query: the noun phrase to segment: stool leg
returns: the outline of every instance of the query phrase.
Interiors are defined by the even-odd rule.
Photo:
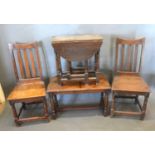
[[[149,94],[150,93],[146,94],[144,98],[144,102],[142,108],[142,114],[140,118],[142,120],[144,120],[145,115],[146,111],[147,104],[148,102]]]
[[[51,106],[52,110],[51,108],[52,112],[52,115],[53,119],[56,119],[56,115],[55,102],[53,94],[51,92],[50,97]]]
[[[115,116],[114,115],[115,107],[115,97],[113,92],[112,95],[112,99],[111,112],[111,117]]]
[[[109,105],[108,102],[108,93],[106,91],[104,94],[104,116],[107,116],[108,114]]]
[[[138,104],[138,95],[136,95],[135,100],[135,104]]]
[[[103,92],[101,92],[100,105],[101,107],[102,105],[104,110],[104,103],[103,96]]]
[[[57,112],[59,107],[57,97],[58,96],[54,94],[53,96],[54,98],[55,108],[56,114]]]
[[[26,110],[26,105],[23,101],[22,105],[24,110]]]

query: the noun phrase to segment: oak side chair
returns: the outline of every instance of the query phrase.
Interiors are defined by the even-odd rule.
[[[118,115],[136,116],[140,116],[140,119],[143,120],[145,116],[147,104],[150,92],[149,86],[148,86],[140,75],[141,66],[142,62],[142,58],[145,40],[145,38],[137,39],[133,40],[129,39],[125,39],[117,38],[116,41],[116,47],[115,64],[115,68],[114,70],[116,75],[114,77],[112,85],[112,101],[111,112],[111,116]],[[118,99],[122,99],[120,98],[133,99],[136,106],[137,104],[139,108],[139,112],[129,111],[121,111],[117,109],[116,102],[117,101],[119,105]],[[144,96],[144,102],[140,103],[139,99],[139,95]]]
[[[44,82],[42,76],[42,70],[39,52],[39,43],[35,42],[33,43],[21,43],[9,44],[9,49],[11,53],[12,58],[12,62],[17,83],[16,84],[16,85],[9,95],[7,99],[9,102],[11,106],[13,113],[16,125],[21,125],[22,122],[26,122],[36,120],[49,120],[48,117],[48,106],[46,100],[46,94]],[[36,116],[23,118],[21,115],[22,111],[27,109],[28,105],[30,105],[31,104],[43,104],[43,116]],[[18,113],[17,111],[17,107],[14,105],[20,105],[18,104],[22,104],[21,108],[20,108]]]

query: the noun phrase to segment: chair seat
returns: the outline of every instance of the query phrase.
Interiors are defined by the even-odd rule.
[[[148,92],[149,94],[150,90],[149,87],[143,79],[139,74],[126,73],[122,73],[120,74],[115,76],[112,84],[112,91],[116,92],[129,93],[146,93]]]
[[[10,101],[14,101],[15,99],[15,101],[22,100],[37,98],[46,96],[45,87],[44,82],[39,79],[29,79],[27,80],[20,80],[16,85],[9,95],[7,99]]]

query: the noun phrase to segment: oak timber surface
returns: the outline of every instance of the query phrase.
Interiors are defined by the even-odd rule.
[[[36,79],[34,80],[22,80],[19,82],[17,84],[12,91],[8,97],[8,100],[15,100],[26,99],[30,98],[41,97],[46,96],[45,91],[45,89],[44,82],[38,79],[36,81]]]
[[[125,92],[123,91],[130,92],[150,92],[149,87],[140,75],[132,74],[123,73],[119,75],[117,75],[115,76],[113,82],[112,87],[112,91],[120,91]]]
[[[98,84],[94,83],[94,82],[87,85],[88,84],[84,84],[79,82],[68,82],[62,86],[58,84],[57,79],[57,77],[54,77],[50,79],[50,82],[47,89],[47,92],[60,93],[81,93],[79,92],[83,93],[100,92],[106,90],[110,90],[110,85],[109,83],[103,74],[100,74],[99,77],[99,82]]]
[[[53,43],[68,42],[72,42],[83,41],[87,41],[102,40],[103,38],[103,37],[99,35],[72,35],[70,36],[60,36],[52,37],[52,41]]]

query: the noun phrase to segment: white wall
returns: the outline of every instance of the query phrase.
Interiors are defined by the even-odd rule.
[[[14,75],[9,52],[7,46],[9,42],[13,42],[17,41],[20,42],[35,41],[33,40],[43,41],[44,46],[46,50],[46,55],[48,67],[49,75],[52,76],[56,74],[55,61],[54,53],[50,43],[51,43],[51,37],[55,35],[78,34],[99,34],[103,35],[104,39],[103,45],[101,49],[100,58],[100,68],[110,72],[113,68],[113,58],[114,54],[113,54],[115,46],[114,41],[115,37],[121,36],[133,38],[142,36],[146,36],[146,44],[144,53],[144,57],[142,74],[146,80],[151,86],[155,86],[155,80],[154,76],[155,70],[155,55],[154,51],[155,47],[155,25],[119,25],[113,24],[115,25],[0,25],[0,35],[1,33],[0,42],[0,81],[7,90],[14,85],[15,81]]]

